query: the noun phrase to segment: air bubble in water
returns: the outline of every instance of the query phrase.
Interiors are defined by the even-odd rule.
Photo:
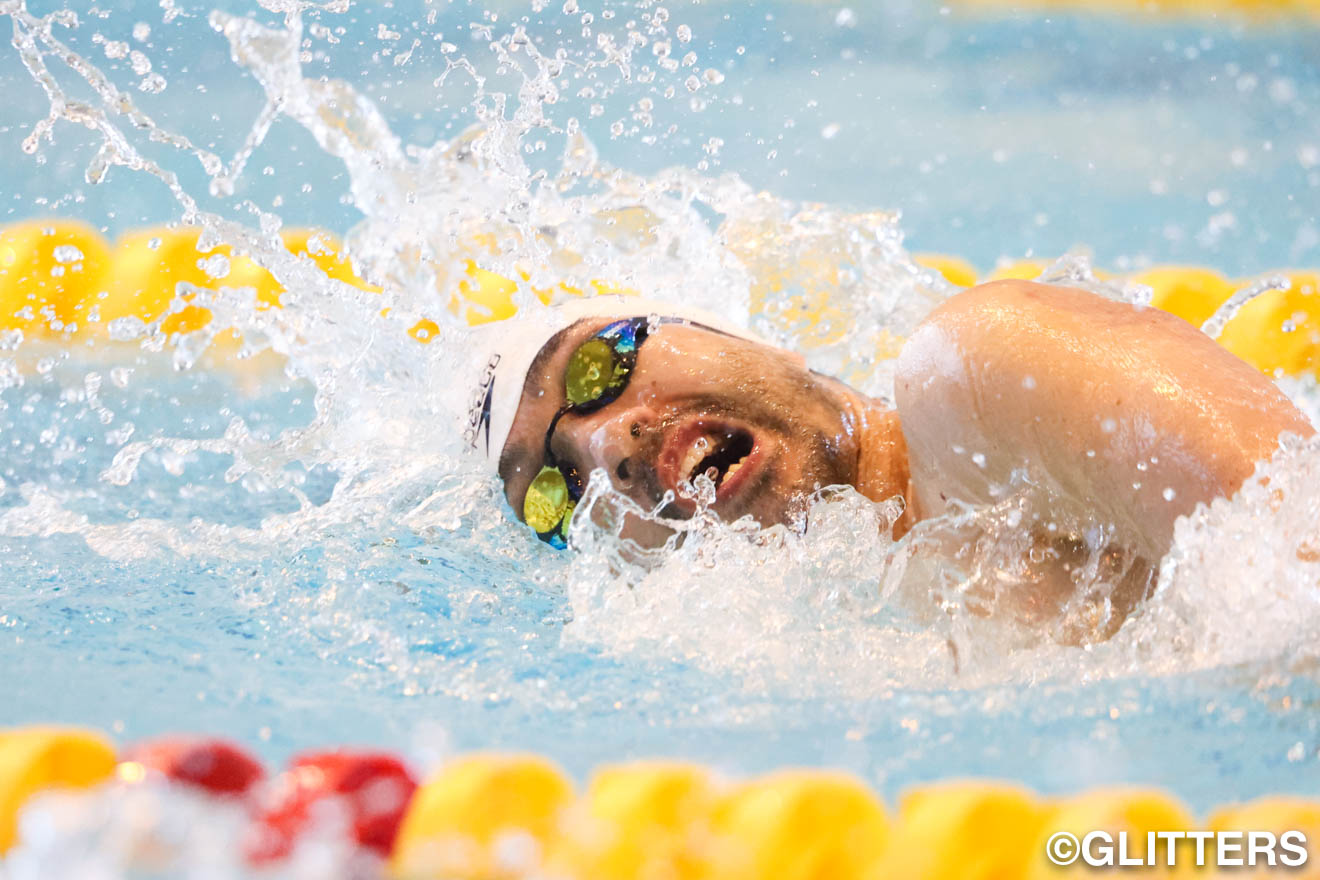
[[[688,25],[684,24],[678,26],[675,31],[675,35],[681,43],[688,43],[692,38],[692,33],[691,29]]]
[[[146,22],[138,22],[133,26],[132,33],[133,38],[139,42],[144,42],[149,38],[151,31],[150,25]]]
[[[53,249],[52,254],[55,260],[60,263],[73,263],[84,259],[84,253],[74,245],[66,244],[57,246]]]

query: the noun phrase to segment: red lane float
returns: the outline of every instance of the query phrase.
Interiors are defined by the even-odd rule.
[[[171,736],[140,743],[130,748],[116,770],[118,777],[125,782],[133,783],[154,775],[216,795],[227,796],[247,796],[265,779],[265,771],[261,764],[240,747],[226,740],[206,737]]]
[[[299,837],[314,825],[318,808],[329,807],[343,810],[349,823],[352,837],[359,845],[385,858],[390,854],[400,823],[418,785],[408,768],[396,757],[386,752],[337,750],[304,753],[293,760],[287,770],[273,780],[265,803],[254,820],[253,833],[247,845],[247,854],[253,862],[260,864],[285,858],[293,851]]]

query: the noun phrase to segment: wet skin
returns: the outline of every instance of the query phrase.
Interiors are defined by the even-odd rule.
[[[557,460],[586,474],[603,467],[617,489],[646,509],[654,508],[668,491],[677,496],[665,513],[678,518],[692,514],[696,503],[679,490],[701,472],[713,475],[718,487],[713,509],[727,522],[748,514],[763,525],[786,521],[808,493],[821,486],[848,484],[877,499],[908,494],[906,459],[896,413],[832,379],[807,369],[801,355],[694,326],[668,323],[657,328],[641,347],[631,379],[620,397],[593,413],[568,413],[558,424],[552,441]],[[564,372],[572,351],[614,318],[578,322],[548,342],[554,353],[530,375],[499,467],[510,505],[519,512],[528,484],[545,463],[543,449],[547,425],[564,402]],[[644,544],[662,543],[670,530],[633,519],[624,534]]]
[[[874,501],[901,495],[908,508],[894,530],[898,537],[916,520],[941,513],[952,499],[975,503],[993,500],[1011,480],[1042,494],[1064,525],[1098,517],[1113,525],[1116,540],[1155,561],[1167,550],[1175,518],[1204,501],[1230,493],[1276,448],[1281,432],[1309,435],[1315,430],[1273,383],[1175,315],[1118,303],[1081,291],[1012,280],[982,285],[953,297],[927,317],[907,341],[897,363],[896,411],[808,368],[798,354],[691,326],[664,324],[642,346],[629,385],[617,400],[592,413],[566,415],[552,438],[556,457],[586,473],[602,467],[618,489],[648,510],[699,473],[709,473],[718,485],[714,509],[726,522],[748,514],[763,525],[787,521],[816,487],[846,483]],[[553,352],[528,379],[500,467],[510,505],[519,512],[528,484],[543,465],[545,429],[564,400],[564,372],[570,353],[611,319],[593,319],[575,324],[550,341]],[[645,544],[662,543],[669,530],[633,519],[625,535]],[[690,516],[695,503],[680,496],[666,513]]]

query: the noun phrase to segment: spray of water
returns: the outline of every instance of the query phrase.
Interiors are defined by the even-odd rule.
[[[554,638],[589,653],[684,664],[735,681],[747,693],[865,697],[896,688],[963,688],[995,683],[1158,675],[1310,651],[1320,642],[1320,444],[1290,442],[1237,493],[1179,521],[1174,546],[1155,573],[1112,551],[1102,523],[1067,536],[1067,550],[1037,544],[1028,536],[1049,514],[1020,493],[923,522],[898,543],[886,536],[901,510],[838,488],[821,491],[789,526],[721,522],[708,508],[713,486],[697,478],[698,511],[660,552],[643,550],[618,537],[625,516],[662,520],[593,479],[571,535],[576,553],[551,555],[505,514],[499,485],[461,450],[460,427],[478,376],[458,295],[469,258],[518,283],[514,301],[526,315],[544,308],[536,292],[603,282],[710,309],[808,355],[810,364],[884,400],[891,395],[890,361],[906,333],[953,289],[907,256],[896,216],[789,203],[738,179],[681,167],[644,175],[604,164],[562,99],[608,88],[608,80],[655,82],[695,103],[722,79],[674,57],[678,26],[653,3],[611,26],[565,5],[563,14],[595,40],[586,52],[539,44],[519,24],[474,26],[489,59],[447,48],[434,88],[468,88],[475,124],[451,140],[405,145],[373,102],[347,82],[307,74],[308,40],[333,41],[332,21],[349,3],[261,0],[280,26],[214,11],[208,23],[263,92],[238,150],[228,160],[159,124],[66,38],[82,25],[72,11],[33,15],[24,0],[0,0],[22,62],[50,104],[22,145],[36,159],[61,125],[88,129],[96,149],[85,176],[93,185],[113,174],[139,174],[169,192],[181,222],[202,227],[202,249],[222,242],[266,268],[286,290],[280,309],[256,310],[250,288],[180,286],[173,308],[202,304],[216,316],[207,328],[175,336],[131,318],[109,327],[111,340],[77,355],[7,335],[0,385],[18,390],[31,372],[62,374],[63,399],[90,412],[92,433],[114,452],[77,487],[36,481],[5,487],[0,535],[37,541],[73,537],[116,565],[145,567],[164,557],[197,560],[229,584],[219,606],[298,637],[282,661],[347,658],[380,689],[583,709],[591,703],[544,671],[470,659],[464,646],[426,643],[437,622],[490,619],[515,587],[567,599],[568,619],[548,618]],[[33,814],[14,876],[76,876],[120,847],[126,865],[153,851],[170,870],[209,864],[208,877],[242,873],[229,854],[233,820],[169,796],[110,792],[102,800]],[[232,196],[255,153],[284,119],[300,126],[347,171],[348,197],[362,218],[345,238],[355,269],[379,294],[337,282],[279,244],[280,216],[244,201],[242,222],[209,210],[184,180],[200,166],[210,197]],[[241,332],[243,358],[271,357],[283,373],[267,380],[308,401],[305,420],[268,431],[255,411],[226,404],[209,434],[186,431],[158,401],[155,426],[124,401],[135,389],[167,401],[178,373],[197,374],[219,327]],[[408,551],[472,579],[435,605],[376,587],[375,575]],[[241,488],[252,516],[228,515],[221,504],[182,518],[183,493],[152,510],[153,480]],[[1045,555],[1072,552],[1076,583],[1049,602],[1027,603]],[[1096,280],[1084,258],[1066,257],[1044,276],[1138,304],[1144,291]],[[1269,280],[1233,298],[1204,328],[1213,335],[1242,303],[1272,286]],[[1130,583],[1154,584],[1154,597],[1134,607],[1121,592]],[[1316,414],[1314,383],[1292,383],[1287,390]],[[143,57],[140,90],[152,95],[165,86]],[[422,318],[437,328],[424,345],[406,334]],[[34,435],[50,413],[29,402]],[[649,126],[650,105],[638,106],[638,126]],[[325,864],[310,864],[305,876],[329,876]],[[308,857],[338,859],[331,844]]]
[[[953,289],[907,256],[896,217],[792,204],[727,175],[714,178],[684,167],[643,175],[603,163],[575,118],[560,112],[566,84],[611,76],[687,83],[688,70],[669,57],[671,23],[658,6],[611,29],[595,23],[595,48],[580,54],[541,45],[515,22],[504,31],[482,25],[493,63],[517,88],[498,91],[487,66],[453,50],[435,87],[470,86],[475,125],[451,140],[405,146],[373,103],[347,82],[305,74],[306,45],[345,4],[262,0],[281,26],[214,11],[208,20],[236,64],[259,82],[264,96],[239,150],[228,161],[159,125],[59,35],[80,25],[69,11],[37,17],[22,0],[5,0],[19,54],[51,105],[23,146],[36,155],[60,123],[79,124],[100,140],[87,181],[123,172],[148,175],[169,190],[183,222],[203,227],[202,247],[224,242],[269,270],[287,291],[280,309],[256,310],[250,289],[178,290],[216,315],[208,328],[168,338],[158,326],[130,320],[110,329],[121,347],[168,352],[174,370],[192,370],[220,327],[238,328],[246,355],[275,354],[288,380],[311,388],[312,410],[305,424],[265,434],[235,412],[216,434],[198,439],[165,429],[141,440],[124,434],[98,485],[132,488],[145,461],[184,471],[206,455],[226,461],[219,478],[259,493],[289,493],[296,506],[240,526],[199,517],[184,525],[162,517],[110,523],[76,510],[55,486],[25,485],[21,503],[0,514],[0,532],[9,536],[76,535],[105,557],[129,564],[165,553],[219,561],[228,566],[313,551],[327,559],[325,582],[311,594],[268,569],[236,591],[243,608],[296,608],[300,625],[327,643],[370,645],[372,663],[409,693],[436,688],[459,694],[526,691],[510,671],[419,658],[394,610],[364,605],[353,576],[377,561],[346,535],[399,530],[466,560],[489,560],[488,578],[526,581],[567,598],[573,611],[562,638],[604,653],[653,655],[736,676],[750,689],[855,694],[896,686],[953,687],[1050,677],[1082,679],[1213,665],[1314,645],[1320,614],[1316,576],[1316,446],[1290,444],[1239,494],[1186,517],[1158,574],[1112,552],[1102,524],[1069,536],[1079,578],[1068,596],[1034,607],[1018,599],[1038,575],[1040,555],[1063,551],[1032,545],[1027,526],[1048,514],[1017,497],[928,520],[897,544],[885,537],[899,510],[838,488],[820,493],[797,524],[762,530],[750,522],[724,523],[702,507],[663,552],[646,552],[621,540],[611,526],[625,515],[656,519],[594,479],[572,537],[578,553],[551,559],[505,516],[499,487],[461,448],[459,427],[477,379],[458,293],[469,259],[518,282],[514,302],[527,315],[544,308],[535,291],[605,282],[713,310],[807,354],[810,364],[884,400],[891,395],[890,359],[915,324]],[[347,170],[349,199],[363,217],[345,238],[355,269],[379,294],[337,282],[279,245],[280,216],[247,203],[248,223],[203,210],[172,164],[199,163],[212,196],[232,194],[253,155],[281,118],[295,122]],[[1045,277],[1142,304],[1143,290],[1097,281],[1083,258],[1067,257]],[[1157,583],[1154,597],[1134,611],[1116,592],[1130,582]],[[327,498],[308,494],[306,473],[317,469],[335,476]],[[425,345],[409,339],[406,330],[425,317],[438,328]],[[82,400],[96,401],[99,372],[86,374]],[[1232,299],[1232,308],[1269,288],[1269,281]],[[540,162],[550,143],[560,145],[558,162]],[[463,600],[471,607],[493,598],[477,590]],[[147,367],[133,381],[165,381]],[[556,700],[542,688],[529,698]]]

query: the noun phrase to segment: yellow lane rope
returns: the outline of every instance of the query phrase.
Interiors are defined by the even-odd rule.
[[[0,331],[19,330],[27,337],[63,340],[109,339],[107,328],[115,319],[130,317],[154,323],[165,333],[190,332],[208,324],[212,316],[204,307],[189,304],[192,289],[250,288],[256,292],[256,309],[279,307],[282,290],[274,278],[257,264],[222,245],[204,253],[197,250],[198,228],[158,228],[131,232],[112,244],[84,223],[67,220],[27,221],[0,227]],[[1320,277],[1315,270],[1286,269],[1264,274],[1287,276],[1289,289],[1266,293],[1245,306],[1225,327],[1219,341],[1238,356],[1271,374],[1320,374]],[[1236,291],[1253,279],[1229,279],[1207,268],[1167,266],[1140,271],[1124,277],[1153,289],[1153,304],[1199,326]],[[518,282],[481,268],[474,259],[464,259],[455,290],[449,294],[448,309],[475,325],[512,316]],[[330,277],[367,290],[374,289],[356,275],[339,242],[331,233],[294,229],[282,235],[289,251],[311,260]],[[1029,261],[1004,264],[984,277],[966,260],[946,255],[917,255],[917,262],[941,272],[950,282],[963,287],[994,278],[1036,278],[1047,264]],[[587,291],[563,285],[557,290],[535,290],[544,302],[561,293],[571,295],[630,291],[594,281]],[[424,317],[407,331],[417,340],[427,342],[439,327]],[[803,296],[804,308],[826,308],[829,291],[815,291]],[[219,333],[214,348],[222,354],[237,348],[234,332]]]
[[[533,754],[474,753],[449,760],[395,807],[384,839],[388,873],[395,878],[559,878],[563,880],[928,880],[1031,880],[1059,876],[1095,876],[1095,870],[1079,862],[1065,869],[1051,863],[1046,847],[1058,834],[1127,836],[1126,857],[1144,859],[1157,832],[1267,832],[1279,840],[1285,832],[1301,832],[1312,850],[1320,839],[1320,801],[1290,796],[1270,796],[1217,808],[1199,819],[1171,795],[1154,788],[1108,787],[1066,796],[1042,797],[1011,782],[958,780],[916,786],[904,794],[893,811],[867,786],[848,773],[811,769],[783,770],[748,779],[728,779],[698,764],[673,761],[640,761],[598,768],[581,791],[553,762]],[[181,776],[126,760],[116,768],[113,747],[95,730],[34,727],[0,731],[0,869],[6,852],[23,841],[14,835],[25,803],[39,792],[174,781],[215,797],[198,786],[198,767],[181,766]],[[349,750],[320,752],[323,765],[350,769],[325,795],[348,798],[355,790],[342,781],[396,759],[375,751],[360,759]],[[1167,846],[1141,876],[1221,876],[1211,868],[1195,870],[1191,840],[1176,843],[1179,866],[1167,867]],[[304,760],[248,792],[258,800],[296,783],[313,792],[320,773]],[[1312,861],[1287,877],[1320,878],[1320,867]],[[206,754],[206,741],[187,750],[193,765]],[[358,800],[348,807],[370,814],[371,802]]]

